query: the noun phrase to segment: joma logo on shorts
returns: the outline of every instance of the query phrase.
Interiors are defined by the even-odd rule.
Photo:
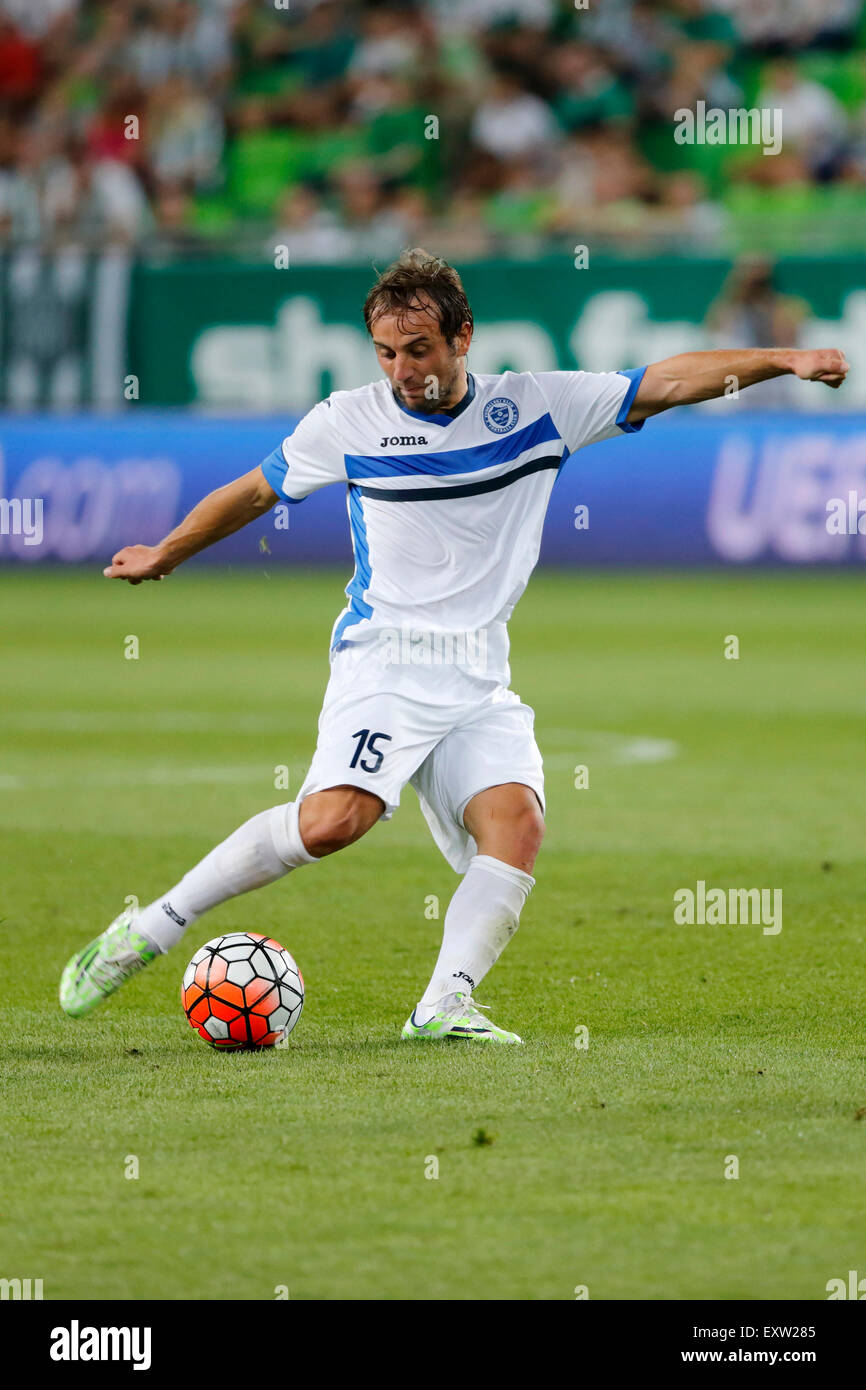
[[[407,447],[421,445],[425,445],[429,442],[425,436],[393,436],[391,437],[383,437],[380,442],[380,448],[392,446]]]

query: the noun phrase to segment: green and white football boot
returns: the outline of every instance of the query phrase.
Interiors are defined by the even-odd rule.
[[[136,911],[124,910],[103,933],[70,959],[61,976],[59,995],[61,1008],[71,1017],[83,1017],[115,991],[128,979],[152,961],[159,953],[149,941],[135,931]]]
[[[402,1039],[464,1039],[477,1042],[489,1042],[503,1044],[522,1044],[524,1040],[516,1034],[500,1028],[483,1015],[470,995],[461,992],[439,1002],[432,1017],[423,1024],[416,1023],[416,1009],[405,1024],[402,1031]]]

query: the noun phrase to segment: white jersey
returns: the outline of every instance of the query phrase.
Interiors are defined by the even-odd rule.
[[[442,636],[476,654],[483,637],[486,679],[509,685],[507,623],[537,561],[546,510],[557,473],[567,455],[591,443],[640,428],[626,419],[646,368],[625,372],[556,371],[469,375],[467,395],[448,412],[422,414],[399,404],[386,378],[352,391],[336,391],[306,414],[289,437],[261,465],[269,483],[286,501],[297,502],[333,482],[345,484],[356,571],[346,589],[349,602],[332,627],[331,650],[398,634]]]

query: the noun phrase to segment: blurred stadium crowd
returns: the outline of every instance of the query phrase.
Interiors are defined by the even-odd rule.
[[[0,239],[7,244],[129,244],[156,258],[234,249],[263,258],[285,244],[294,263],[381,259],[409,243],[430,242],[449,256],[529,255],[582,242],[621,253],[862,250],[866,225],[866,7],[863,0],[588,0],[585,9],[568,0],[388,0],[0,0]],[[675,144],[673,113],[702,99],[712,107],[765,106],[783,111],[783,150],[771,157],[752,147]]]

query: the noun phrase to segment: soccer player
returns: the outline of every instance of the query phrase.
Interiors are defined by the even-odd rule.
[[[519,1043],[521,1038],[483,1016],[472,995],[518,928],[545,826],[542,760],[533,734],[534,713],[510,688],[507,623],[537,561],[544,517],[555,478],[567,455],[599,440],[639,431],[649,415],[723,395],[734,377],[739,388],[786,374],[839,387],[849,367],[839,350],[757,349],[687,353],[641,368],[618,372],[552,371],[475,375],[466,369],[474,319],[458,273],[442,260],[416,248],[382,273],[367,295],[363,315],[385,378],[351,391],[335,391],[306,414],[292,433],[258,467],[203,499],[170,535],[156,546],[130,545],[115,554],[104,575],[133,583],[161,579],[192,555],[259,517],[280,500],[295,504],[329,484],[345,485],[356,567],[331,635],[330,672],[312,765],[294,800],[251,817],[165,893],[140,911],[125,911],[65,966],[60,987],[60,1003],[69,1015],[82,1016],[158,955],[167,952],[207,910],[344,848],[394,812],[407,781],[413,785],[436,844],[461,879],[445,915],[442,946],[432,976],[403,1029],[403,1038]]]

